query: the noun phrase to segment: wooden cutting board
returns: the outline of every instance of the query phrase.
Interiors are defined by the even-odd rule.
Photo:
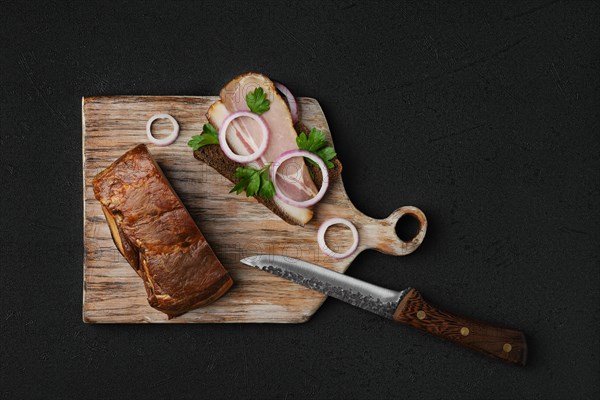
[[[315,207],[315,216],[306,227],[290,226],[252,198],[228,193],[232,184],[211,168],[195,159],[187,143],[190,137],[201,132],[207,109],[218,97],[148,96],[83,97],[83,154],[84,228],[83,321],[90,323],[131,323],[250,322],[297,323],[307,321],[323,302],[326,296],[267,273],[245,266],[239,262],[241,258],[261,253],[283,254],[302,259],[343,273],[358,253],[369,248],[393,255],[407,255],[419,246],[426,234],[427,222],[422,212],[414,207],[403,207],[396,210],[387,218],[379,220],[364,215],[353,206],[346,193],[341,179],[334,181],[324,199]],[[217,255],[234,279],[234,286],[225,296],[209,306],[189,312],[171,320],[148,305],[143,282],[120,254],[114,245],[99,203],[94,196],[91,183],[94,176],[135,145],[146,142],[146,123],[152,115],[167,112],[180,124],[180,135],[175,143],[167,147],[148,146]],[[322,222],[333,217],[347,218],[357,226],[360,238],[359,248],[349,258],[337,260],[324,255],[319,249],[316,239],[317,229]],[[309,128],[315,127],[329,134],[329,127],[319,103],[313,98],[299,98],[300,120]],[[410,242],[402,242],[395,233],[396,221],[405,214],[410,214],[420,221],[420,231]],[[331,248],[341,251],[352,243],[348,229],[332,227],[325,236]],[[157,134],[170,129],[167,125],[155,124]]]

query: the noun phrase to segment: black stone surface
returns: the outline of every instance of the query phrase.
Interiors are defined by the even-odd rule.
[[[0,399],[54,398],[274,398],[344,398],[571,399],[594,398],[599,394],[599,283],[599,184],[600,180],[599,87],[600,11],[597,2],[552,1],[443,3],[423,1],[413,3],[303,2],[297,5],[274,2],[254,2],[242,5],[219,2],[78,2],[0,2]],[[328,300],[310,322],[300,325],[210,325],[92,326],[81,323],[82,261],[81,140],[80,97],[87,94],[212,95],[233,76],[254,69],[286,83],[297,95],[317,97],[326,113],[344,169],[346,188],[359,209],[375,217],[385,217],[400,205],[417,205],[425,211],[431,224],[424,245],[414,254],[400,259],[368,251],[358,257],[349,270],[350,275],[392,288],[416,287],[433,302],[457,313],[524,329],[530,342],[530,363],[525,369],[505,365],[334,300]]]

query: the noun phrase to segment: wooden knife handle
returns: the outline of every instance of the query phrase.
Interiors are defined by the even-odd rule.
[[[527,356],[527,346],[524,334],[520,331],[488,325],[483,323],[457,316],[437,308],[426,302],[418,291],[411,288],[400,303],[394,314],[394,320],[449,340],[489,356],[517,365],[525,365]]]

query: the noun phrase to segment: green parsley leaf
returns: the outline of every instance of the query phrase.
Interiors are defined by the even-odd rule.
[[[334,168],[335,165],[330,161],[331,159],[335,158],[337,154],[336,153],[332,147],[325,147],[321,149],[315,153],[324,161],[328,169]]]
[[[231,189],[229,193],[235,192],[239,195],[242,191],[244,191],[247,185],[248,185],[249,179],[247,178],[243,178]]]
[[[214,144],[218,144],[219,142],[217,138],[216,140],[213,136],[209,135],[195,135],[197,136],[192,136],[191,140],[188,142],[188,146],[191,147],[194,151],[197,150],[206,145]]]
[[[269,110],[270,108],[270,101],[266,98],[266,94],[262,88],[258,86],[253,92],[249,92],[246,97],[246,102],[250,110],[251,111],[259,115]]]
[[[257,170],[253,168],[247,167],[238,167],[235,172],[233,176],[240,178],[249,178],[254,174],[255,174]]]
[[[309,146],[307,145],[308,139],[306,133],[302,132],[301,132],[296,139],[297,144],[300,150],[301,149],[304,149]]]
[[[320,149],[324,147],[328,144],[325,135],[322,131],[313,128],[307,137],[306,133],[302,133],[296,138],[297,144],[300,149],[315,153]]]
[[[218,140],[218,132],[215,127],[211,124],[210,123],[206,123],[203,127],[203,134],[209,134],[213,136]]]
[[[297,136],[296,142],[299,148],[313,153],[319,156],[325,163],[329,169],[334,168],[334,164],[330,160],[336,157],[336,153],[333,148],[334,147],[329,146],[325,135],[322,131],[312,128],[311,132],[307,136],[304,132]],[[311,164],[316,165],[314,161],[307,159]]]
[[[275,194],[275,189],[270,177],[268,169],[261,173],[260,177],[261,181],[259,192],[259,196],[268,199],[272,198]]]
[[[238,167],[233,175],[241,180],[230,190],[230,193],[235,192],[239,194],[243,191],[245,191],[248,197],[257,195],[264,198],[269,199],[273,197],[275,193],[275,190],[269,176],[269,170],[270,164],[269,164],[259,170],[248,167]]]
[[[206,145],[215,144],[219,144],[218,135],[218,131],[209,123],[203,125],[203,134],[199,135],[192,136],[191,140],[188,142],[188,146],[192,148],[195,151]]]
[[[260,174],[258,173],[254,173],[256,174],[251,175],[249,179],[249,182],[246,188],[246,196],[248,197],[256,195],[259,190],[261,181]]]

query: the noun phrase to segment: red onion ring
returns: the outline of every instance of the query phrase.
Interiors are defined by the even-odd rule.
[[[325,194],[329,185],[329,176],[327,167],[320,157],[313,153],[303,150],[288,150],[290,151],[283,152],[273,163],[270,168],[270,176],[276,192],[276,195],[280,200],[289,205],[301,208],[307,208],[319,202]],[[299,202],[284,195],[279,189],[277,184],[276,175],[278,168],[287,160],[294,157],[305,157],[310,159],[318,165],[322,173],[323,178],[321,187],[318,193],[311,199]]]
[[[149,141],[154,144],[158,146],[167,146],[173,143],[177,139],[179,132],[179,125],[175,119],[171,115],[167,114],[156,114],[151,117],[148,121],[146,125],[146,133]],[[151,131],[151,127],[153,122],[158,119],[168,119],[172,123],[173,127],[173,131],[166,137],[162,139],[159,139],[153,136]]]
[[[358,232],[356,228],[349,220],[341,218],[332,218],[322,223],[318,230],[317,237],[317,241],[319,246],[323,253],[333,258],[341,259],[349,256],[357,249],[359,242],[359,237]],[[337,224],[341,224],[347,226],[351,230],[353,237],[353,244],[345,252],[341,253],[335,252],[328,247],[325,242],[325,234],[328,228]]]
[[[233,161],[244,164],[257,160],[265,151],[268,145],[270,133],[269,129],[262,117],[251,112],[245,111],[237,111],[226,117],[219,131],[219,143],[222,150],[227,157]],[[254,153],[245,156],[236,154],[232,151],[227,142],[226,137],[227,129],[232,121],[241,117],[247,117],[251,118],[257,122],[263,131],[263,139],[258,149]]]
[[[297,102],[295,98],[287,87],[280,82],[274,81],[276,87],[285,97],[287,101],[292,119],[293,123],[296,123],[298,120],[298,111]]]

